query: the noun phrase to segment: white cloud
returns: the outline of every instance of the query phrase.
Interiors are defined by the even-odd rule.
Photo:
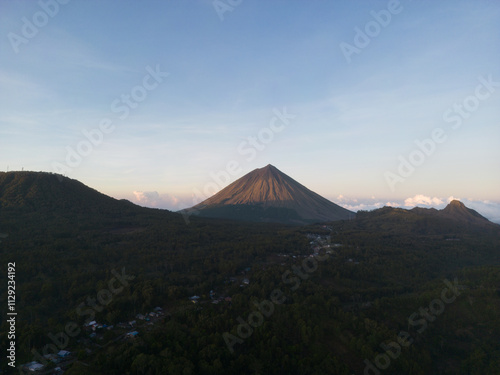
[[[443,200],[437,197],[432,198],[421,194],[418,194],[413,197],[405,199],[404,204],[405,206],[409,207],[413,207],[418,205],[433,206],[438,206],[444,204]]]
[[[174,196],[167,194],[160,194],[156,191],[143,192],[141,191],[134,191],[133,194],[135,198],[135,203],[145,207],[158,208],[163,208],[171,210],[179,210],[180,199]]]
[[[343,207],[354,212],[361,210],[371,210],[379,208],[384,204],[378,201],[373,201],[373,198],[360,199],[354,198],[346,197],[342,195],[339,195],[336,200],[332,200],[335,202],[342,207]]]
[[[354,212],[356,212],[360,210],[365,210],[367,211],[372,210],[377,208],[379,208],[373,205],[360,204],[356,205],[342,204],[340,204],[342,207]]]
[[[159,200],[159,196],[158,192],[155,191],[151,192],[146,192],[134,191],[133,193],[137,201],[144,204],[148,203],[150,204]]]

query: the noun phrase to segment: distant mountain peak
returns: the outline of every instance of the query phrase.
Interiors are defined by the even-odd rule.
[[[450,201],[448,205],[450,206],[463,207],[467,207],[460,201],[455,199],[455,200]]]
[[[271,177],[275,176],[275,177],[280,173],[281,173],[277,168],[270,164],[269,164],[264,167],[255,169],[254,172],[257,174],[259,174],[264,177]]]
[[[264,167],[255,169],[229,185],[213,196],[193,207],[192,211],[197,211],[203,216],[208,216],[226,218],[247,219],[253,221],[272,221],[301,224],[312,222],[331,221],[352,218],[356,214],[339,206],[315,193],[299,183],[269,163]]]
[[[378,221],[378,225],[385,225],[400,229],[416,231],[423,233],[445,233],[458,232],[471,229],[486,229],[499,230],[498,225],[491,222],[476,211],[465,206],[463,202],[456,200],[452,200],[446,207],[440,210],[433,208],[414,207],[410,210],[405,210],[400,208],[386,207],[365,213],[358,213],[356,218],[362,221],[367,220],[373,223]]]
[[[479,223],[490,222],[486,218],[481,215],[476,211],[467,207],[461,202],[457,200],[452,200],[444,209],[440,211],[441,216],[446,216],[453,219],[462,221]]]

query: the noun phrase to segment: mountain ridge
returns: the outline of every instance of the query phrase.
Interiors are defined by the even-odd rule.
[[[411,209],[406,209],[386,206],[372,211],[358,211],[356,217],[359,227],[363,229],[369,228],[392,232],[400,232],[405,231],[423,233],[445,234],[446,233],[460,233],[460,231],[477,230],[482,231],[487,230],[500,231],[500,225],[489,220],[481,215],[476,211],[467,207],[461,202],[457,200],[453,200],[446,207],[442,209],[415,207]]]
[[[453,220],[466,222],[471,223],[479,223],[479,224],[487,222],[495,224],[480,214],[476,211],[472,209],[467,207],[464,203],[458,200],[452,200],[442,209],[431,208],[415,207],[408,211],[416,213],[420,215],[435,215],[439,216],[443,218],[448,218]]]
[[[374,221],[381,220],[386,226],[390,225],[399,226],[405,223],[418,223],[419,228],[425,226],[431,227],[433,222],[439,228],[449,229],[453,226],[463,228],[497,228],[499,224],[493,223],[476,211],[465,206],[462,202],[454,200],[442,209],[415,207],[409,210],[400,208],[386,207],[371,211],[358,211],[356,214],[341,207],[311,191],[271,165],[256,170],[249,181],[257,181],[256,185],[245,194],[235,197],[230,196],[221,198],[216,195],[187,210],[190,214],[198,212],[203,217],[212,217],[226,219],[235,219],[250,218],[246,221],[274,222],[292,224],[306,224],[356,218]],[[156,211],[163,211],[170,219],[179,215],[168,210],[157,210],[139,206],[127,200],[119,200],[101,193],[77,180],[48,172],[14,171],[0,173],[0,213],[15,215],[15,212],[42,212],[48,215],[61,214],[65,216],[84,213],[108,216],[130,214],[148,215]],[[315,200],[303,200],[298,210],[292,196],[297,192],[319,198]],[[332,218],[336,211],[328,212],[329,207],[340,210],[341,215],[348,213],[341,218]],[[236,185],[235,192],[244,189],[246,179]],[[318,205],[320,206],[319,216],[313,217]],[[286,188],[291,183],[296,190]],[[220,191],[222,192],[239,180]]]

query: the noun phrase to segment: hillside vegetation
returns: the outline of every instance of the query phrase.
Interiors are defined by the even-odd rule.
[[[300,227],[275,224],[247,223],[192,217],[188,226],[180,214],[138,207],[129,202],[112,199],[75,181],[49,174],[25,173],[0,174],[0,254],[1,264],[16,262],[17,358],[19,364],[33,361],[33,349],[42,354],[45,345],[54,343],[50,337],[64,331],[68,323],[75,322],[82,331],[64,346],[74,357],[65,374],[363,374],[368,363],[375,364],[385,352],[390,362],[382,374],[500,374],[500,232],[497,225],[394,209],[384,209],[358,214],[356,219]],[[104,305],[97,298],[117,274],[124,273],[132,279]],[[119,329],[119,323],[127,322],[160,306],[166,314],[150,323],[138,320],[135,327]],[[97,322],[115,326],[111,330],[99,329],[94,336],[82,326],[90,319],[89,308]],[[403,331],[414,341],[400,350],[387,351]],[[239,325],[250,320],[256,326],[243,339]],[[0,325],[0,344],[7,348],[7,323]],[[458,287],[440,304],[447,282]],[[281,294],[271,313],[263,301],[272,301],[278,290]],[[262,322],[249,319],[252,313],[264,311]],[[125,338],[124,333],[137,329],[137,338]],[[0,284],[7,285],[6,272],[0,273]],[[8,374],[12,370],[2,361],[2,370]],[[6,291],[2,288],[2,300],[6,302]],[[200,296],[198,304],[188,298]]]

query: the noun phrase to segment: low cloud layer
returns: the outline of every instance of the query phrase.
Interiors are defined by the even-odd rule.
[[[406,207],[425,206],[439,206],[443,204],[444,203],[442,199],[435,197],[431,198],[420,194],[413,197],[405,199],[404,204]]]
[[[134,198],[133,203],[143,206],[153,208],[157,208],[168,209],[174,211],[179,210],[184,203],[181,198],[167,194],[160,194],[156,191],[133,191]]]

